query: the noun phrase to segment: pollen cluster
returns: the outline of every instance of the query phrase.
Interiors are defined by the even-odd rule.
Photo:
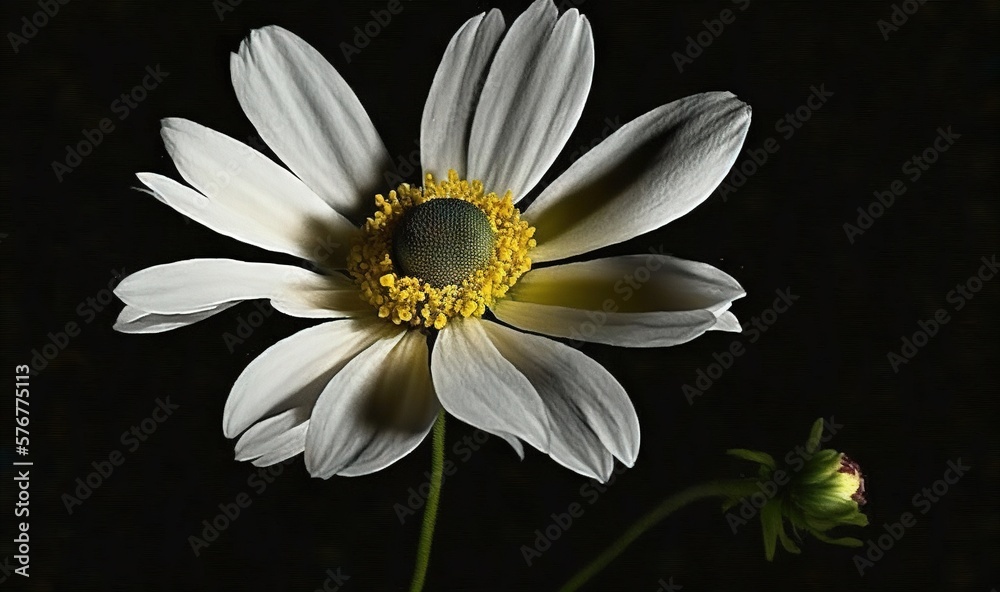
[[[489,306],[501,298],[532,265],[527,252],[537,244],[532,237],[536,230],[521,218],[509,191],[501,198],[494,193],[485,193],[481,180],[461,180],[455,170],[449,170],[447,180],[435,181],[432,175],[427,174],[423,188],[402,184],[387,196],[375,195],[376,210],[362,227],[362,231],[350,251],[348,269],[359,286],[362,297],[376,308],[379,316],[399,325],[442,329],[452,317],[480,317]],[[436,286],[429,279],[409,275],[393,260],[395,231],[408,211],[428,201],[443,198],[459,199],[473,205],[484,213],[494,237],[492,250],[482,265],[470,272],[459,282]],[[470,250],[474,245],[456,244],[451,247],[459,251]],[[442,259],[447,258],[449,253],[442,252]]]

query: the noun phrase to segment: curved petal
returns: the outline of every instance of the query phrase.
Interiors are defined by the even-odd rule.
[[[536,0],[513,24],[500,46],[491,66],[473,121],[468,154],[469,177],[482,180],[487,191],[496,191],[499,196],[509,189],[513,192],[515,202],[523,197],[534,187],[554,161],[570,136],[582,112],[592,81],[594,65],[594,47],[590,24],[576,9],[571,9],[557,19],[558,12],[551,0]]]
[[[420,150],[424,176],[429,173],[436,178],[446,178],[449,169],[455,169],[463,179],[467,172],[467,153],[475,108],[485,81],[486,71],[504,31],[505,23],[499,10],[493,9],[489,13],[478,15],[467,21],[451,39],[433,80],[422,116],[420,139]]]
[[[285,229],[259,219],[241,208],[232,208],[229,204],[209,199],[197,191],[170,178],[152,173],[138,173],[137,177],[148,189],[139,189],[171,207],[178,212],[220,234],[271,251],[285,253],[308,259],[307,251],[302,248],[299,239]]]
[[[185,119],[169,118],[163,120],[161,134],[167,149],[182,177],[221,209],[232,212],[238,221],[248,219],[282,237],[286,248],[281,250],[315,261],[315,253],[320,246],[327,245],[337,253],[336,261],[345,261],[351,239],[356,231],[354,225],[327,204],[293,174],[250,147],[225,135]]]
[[[327,385],[314,407],[306,440],[306,466],[312,476],[326,479],[334,475],[357,476],[378,471],[395,462],[416,448],[430,430],[440,407],[435,397],[430,375],[426,336],[418,331],[405,331],[376,342],[349,362]]]
[[[732,312],[725,311],[718,315],[716,324],[709,330],[717,330],[719,331],[741,333],[742,329],[741,325],[736,316]]]
[[[126,303],[148,312],[160,314],[179,314],[206,311],[227,303],[266,298],[297,304],[304,308],[311,303],[318,307],[337,301],[339,295],[346,305],[356,300],[358,305],[347,311],[322,310],[327,313],[345,317],[355,310],[360,311],[363,304],[357,294],[356,285],[341,274],[323,276],[298,267],[265,263],[253,263],[224,259],[194,259],[150,267],[128,276],[115,288],[114,293]]]
[[[520,329],[571,339],[632,347],[664,347],[689,341],[718,324],[716,311],[722,314],[731,302],[746,294],[734,278],[709,265],[661,255],[650,254],[607,258],[530,270],[492,309],[497,318]]]
[[[543,192],[525,211],[525,218],[535,226],[538,245],[532,252],[532,260],[538,262],[562,259],[621,242],[660,227],[692,210],[709,196],[723,179],[738,156],[749,127],[751,109],[729,92],[714,92],[691,96],[660,107],[628,123],[578,160]]]
[[[261,419],[297,407],[311,408],[331,378],[359,353],[394,329],[389,324],[378,320],[343,320],[329,322],[306,329],[280,341],[266,350],[250,363],[237,379],[225,404],[223,423],[224,435],[233,438]]]
[[[235,450],[236,461],[250,460],[256,466],[269,466],[288,459],[304,451],[306,436],[311,408],[306,407],[299,407],[290,409],[275,416],[258,422],[245,432],[236,443]]]
[[[229,302],[210,309],[192,313],[176,314],[158,314],[148,312],[136,307],[126,305],[119,315],[112,329],[120,332],[130,334],[147,334],[163,332],[197,323],[236,305],[238,302]]]
[[[322,55],[295,34],[276,26],[268,26],[253,31],[230,61],[232,82],[241,106],[265,142],[290,169],[331,206],[352,219],[363,219],[363,212],[373,209],[373,196],[382,189],[384,172],[391,166],[389,155],[363,106],[344,79]]]
[[[490,322],[485,322],[484,326],[489,337],[498,350],[536,389],[545,405],[551,430],[549,456],[572,470],[603,482],[607,480],[613,469],[612,455],[631,468],[638,454],[640,437],[638,418],[624,389],[613,376],[599,364],[577,350],[543,337],[527,334]]]
[[[453,320],[439,333],[432,352],[431,372],[438,397],[446,411],[464,422],[506,439],[511,436],[522,439],[542,452],[549,453],[549,423],[544,403],[530,381],[505,359],[489,339],[482,321],[478,319]]]
[[[520,459],[523,460],[525,456],[524,452],[523,445],[517,437],[510,434],[502,433],[495,434],[504,440],[513,448]]]

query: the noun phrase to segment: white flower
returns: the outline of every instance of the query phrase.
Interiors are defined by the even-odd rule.
[[[553,263],[633,238],[686,214],[709,196],[733,164],[749,127],[751,109],[728,92],[705,93],[666,104],[632,121],[580,158],[522,213],[513,205],[533,189],[563,148],[581,114],[592,81],[594,54],[590,23],[574,9],[560,15],[551,0],[537,0],[507,30],[498,10],[469,19],[452,39],[433,81],[422,119],[420,147],[426,182],[377,196],[391,160],[361,103],[335,69],[302,39],[276,26],[255,30],[231,59],[232,80],[240,103],[262,138],[288,169],[238,141],[184,119],[165,119],[162,132],[166,147],[187,186],[157,174],[137,175],[156,198],[217,232],[269,250],[299,256],[331,270],[324,275],[293,266],[214,259],[189,260],[148,268],[125,279],[115,292],[127,304],[115,327],[122,332],[153,333],[192,324],[248,299],[269,299],[276,309],[293,316],[332,319],[280,341],[253,361],[236,381],[224,410],[224,433],[237,441],[236,458],[268,466],[304,451],[307,469],[316,477],[363,475],[382,469],[412,451],[426,436],[440,410],[508,441],[523,458],[522,440],[580,474],[606,481],[616,458],[631,467],[639,449],[639,422],[625,391],[609,372],[577,350],[537,334],[631,347],[662,347],[686,342],[709,330],[739,331],[739,324],[728,308],[745,293],[732,277],[708,265],[660,255],[623,256],[563,264]],[[488,308],[499,322],[481,318]]]

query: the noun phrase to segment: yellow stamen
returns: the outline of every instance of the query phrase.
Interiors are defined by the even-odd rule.
[[[359,286],[363,298],[376,308],[380,317],[390,319],[394,324],[443,329],[451,318],[481,316],[487,308],[501,298],[532,265],[527,252],[537,244],[533,237],[535,229],[522,220],[509,191],[500,199],[495,193],[485,193],[481,180],[460,180],[455,170],[449,170],[447,180],[435,181],[432,175],[427,175],[423,189],[404,183],[386,197],[380,194],[375,196],[375,213],[367,220],[357,241],[352,247],[348,263],[350,272]],[[391,258],[393,233],[406,210],[430,200],[440,198],[461,199],[474,205],[485,214],[495,235],[494,250],[488,262],[459,283],[436,287],[418,277],[401,275]]]

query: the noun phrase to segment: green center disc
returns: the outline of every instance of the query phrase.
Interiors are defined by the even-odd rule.
[[[414,207],[404,214],[393,234],[394,263],[402,275],[416,277],[436,288],[454,284],[459,285],[473,273],[488,262],[494,250],[495,237],[489,221],[485,213],[471,203],[456,198],[440,198],[430,200]]]

